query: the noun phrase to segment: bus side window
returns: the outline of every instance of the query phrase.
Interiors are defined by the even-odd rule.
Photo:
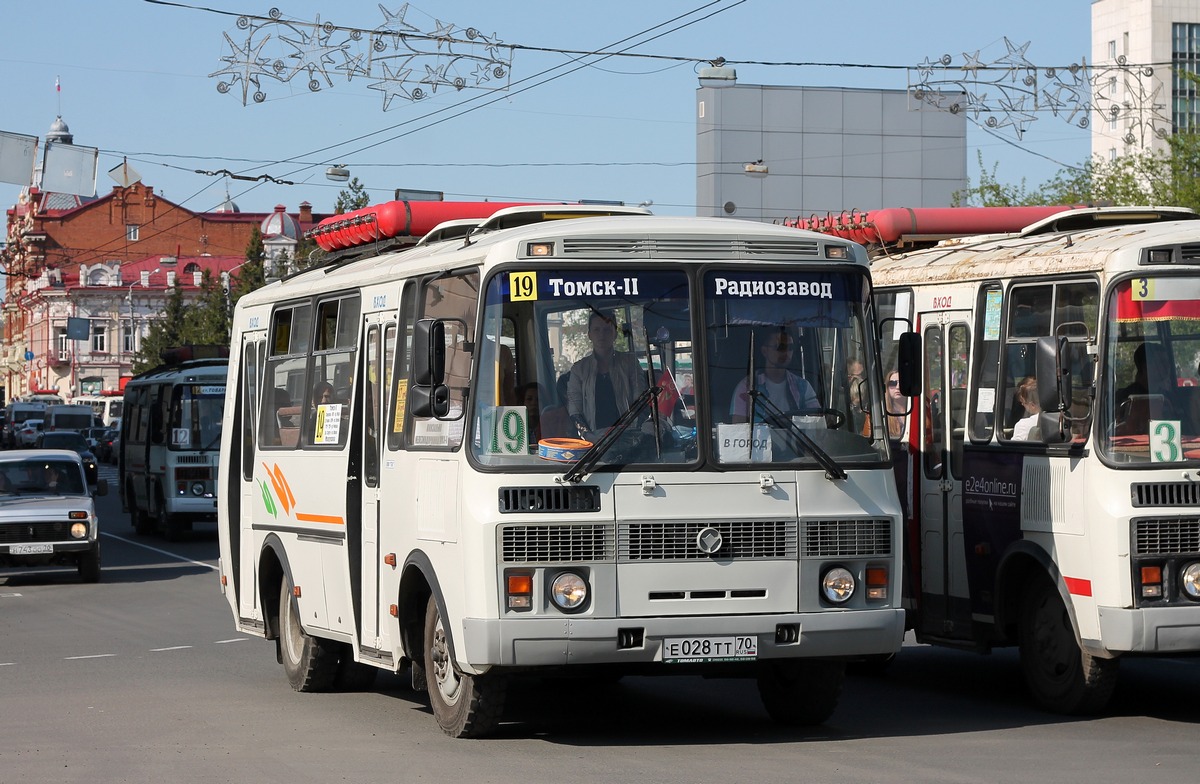
[[[407,406],[409,375],[416,307],[415,308],[416,286],[412,281],[405,283],[401,298],[401,304],[398,323],[399,333],[397,337],[398,343],[394,351],[394,368],[388,389],[391,397],[390,418],[387,428],[387,448],[392,451],[403,449],[405,441],[404,436]]]
[[[259,422],[259,444],[264,447],[294,447],[299,439],[299,410],[297,400],[302,401],[307,383],[307,361],[311,315],[311,306],[305,303],[280,307],[271,315],[271,335],[268,344],[269,353],[264,362],[263,390],[269,390],[262,395]]]

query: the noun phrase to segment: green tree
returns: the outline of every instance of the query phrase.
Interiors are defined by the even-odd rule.
[[[230,316],[227,297],[220,280],[213,276],[209,269],[204,269],[202,276],[199,295],[186,309],[181,336],[185,344],[206,345],[230,345]]]
[[[350,180],[347,189],[340,191],[334,207],[334,213],[339,214],[366,207],[370,202],[370,197],[362,183],[355,177]]]
[[[179,346],[184,344],[184,326],[186,318],[186,311],[182,288],[178,285],[173,288],[168,296],[165,311],[162,318],[151,323],[134,361],[133,372],[140,373],[162,365],[161,352],[166,349]]]
[[[242,296],[265,285],[266,281],[264,266],[265,250],[260,228],[256,226],[252,230],[251,237],[246,249],[245,255],[246,261],[235,271],[230,275],[230,302],[235,305]]]

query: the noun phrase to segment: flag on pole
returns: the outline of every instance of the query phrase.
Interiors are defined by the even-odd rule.
[[[59,79],[60,78],[56,76],[55,86],[56,88],[56,92],[61,92],[61,87]]]
[[[669,369],[664,367],[658,380],[661,391],[658,397],[658,409],[661,415],[670,416],[677,402],[682,398],[678,387]]]

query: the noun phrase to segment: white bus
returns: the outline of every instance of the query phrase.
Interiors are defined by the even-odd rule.
[[[178,538],[183,532],[191,530],[195,522],[216,521],[216,481],[228,360],[224,358],[190,359],[158,367],[132,378],[126,385],[118,460],[119,484],[123,509],[129,513],[135,531],[142,535],[158,532],[170,541]]]
[[[414,687],[428,690],[435,719],[449,736],[483,735],[499,721],[507,676],[531,671],[613,677],[625,673],[690,673],[755,678],[768,714],[787,724],[822,722],[837,705],[846,658],[893,654],[903,638],[898,579],[900,511],[887,440],[853,430],[845,365],[848,354],[865,358],[874,401],[880,385],[865,252],[860,245],[803,231],[734,220],[597,214],[574,206],[538,211],[545,222],[493,231],[486,222],[470,236],[378,256],[338,260],[243,296],[236,307],[218,493],[221,583],[240,631],[276,640],[279,658],[294,689],[314,691],[360,685],[377,671],[411,668]],[[731,399],[754,358],[768,355],[809,397],[790,403],[775,396],[776,381],[748,384],[740,402],[746,422],[735,421]]]
[[[124,404],[123,396],[97,395],[99,396],[80,396],[73,398],[72,403],[78,405],[89,405],[92,409],[95,417],[104,427],[110,427],[122,417]]]
[[[1034,701],[1053,712],[1086,713],[1102,710],[1110,697],[1122,656],[1193,654],[1200,650],[1200,260],[1200,223],[1190,210],[1133,208],[1065,211],[1012,233],[954,239],[911,251],[881,248],[872,265],[878,315],[914,319],[923,337],[923,396],[913,404],[904,440],[912,459],[899,484],[908,504],[906,592],[910,593],[909,621],[919,641],[987,651],[998,646],[1018,645],[1025,678]],[[1137,369],[1148,355],[1149,370]]]

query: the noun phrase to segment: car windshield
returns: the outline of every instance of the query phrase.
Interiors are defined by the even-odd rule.
[[[78,463],[66,460],[29,459],[10,462],[0,462],[0,495],[20,494],[25,495],[86,495],[85,484]]]

